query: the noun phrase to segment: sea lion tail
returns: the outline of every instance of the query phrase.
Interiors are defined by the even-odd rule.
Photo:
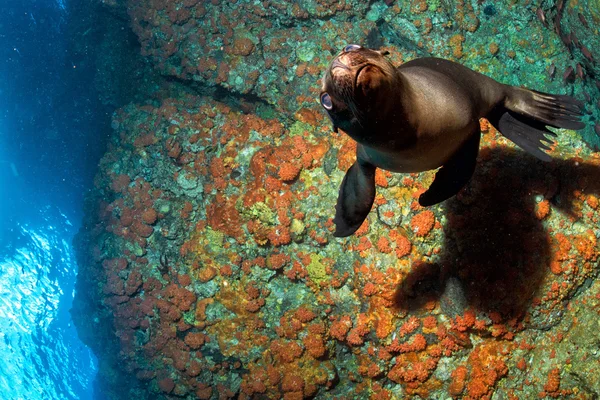
[[[503,106],[495,110],[488,116],[488,120],[498,129],[500,133],[531,154],[544,161],[548,161],[552,158],[542,150],[550,150],[547,144],[551,144],[556,134],[548,130],[546,126],[576,130],[583,129],[585,125],[581,120],[583,113],[583,103],[569,96],[563,95],[554,95],[516,87],[509,87]]]

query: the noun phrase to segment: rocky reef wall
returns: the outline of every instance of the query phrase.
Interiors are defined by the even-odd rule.
[[[138,65],[135,95],[113,115],[111,142],[87,201],[84,227],[76,239],[80,272],[73,314],[80,334],[100,359],[97,393],[110,399],[334,398],[381,399],[410,398],[593,398],[600,393],[597,353],[600,285],[597,281],[600,157],[595,154],[600,50],[598,2],[450,1],[211,1],[104,1],[100,8],[106,17],[124,21],[138,39],[140,54],[130,54]],[[551,153],[555,160],[545,164],[519,151],[482,119],[483,144],[474,178],[458,196],[438,206],[422,209],[416,200],[432,181],[433,173],[407,174],[376,173],[377,195],[372,213],[353,238],[333,238],[333,209],[344,173],[354,160],[354,144],[342,133],[333,133],[317,102],[322,72],[333,55],[349,42],[388,49],[397,64],[426,54],[453,59],[505,83],[576,96],[586,103],[588,127],[582,135],[562,130]],[[112,87],[108,54],[96,84]],[[110,49],[111,35],[104,37],[102,49]]]

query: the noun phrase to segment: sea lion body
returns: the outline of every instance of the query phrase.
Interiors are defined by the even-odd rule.
[[[434,169],[443,165],[474,132],[479,130],[479,119],[489,113],[492,108],[502,101],[504,94],[503,85],[483,75],[450,61],[437,58],[422,58],[407,63],[397,68],[402,80],[402,88],[395,91],[397,95],[387,100],[397,105],[402,104],[403,112],[398,114],[399,118],[380,118],[382,127],[377,129],[377,138],[364,140],[368,135],[357,129],[355,135],[349,134],[363,146],[366,159],[380,168],[394,172],[419,172]],[[414,137],[412,141],[398,140],[398,138]]]
[[[452,61],[436,58],[420,58],[395,67],[385,58],[385,53],[350,44],[334,58],[323,79],[321,102],[333,123],[335,129],[340,128],[357,142],[357,161],[346,174],[336,208],[336,236],[348,236],[358,228],[370,210],[374,196],[374,170],[380,168],[394,172],[420,172],[440,168],[431,187],[420,198],[420,203],[425,206],[435,204],[455,195],[469,180],[475,167],[480,135],[479,118],[487,118],[504,135],[540,159],[548,160],[549,156],[541,150],[549,149],[542,141],[550,142],[546,135],[555,135],[546,129],[545,125],[575,129],[580,129],[581,104],[568,96],[555,96],[505,85]]]

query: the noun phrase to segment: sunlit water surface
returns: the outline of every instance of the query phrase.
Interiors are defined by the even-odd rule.
[[[0,255],[0,399],[46,400],[51,399],[90,399],[92,383],[96,372],[96,361],[90,350],[79,341],[69,313],[73,299],[76,268],[71,243],[74,228],[64,214],[43,210],[41,223],[35,226],[16,224],[11,233],[10,245],[3,249]]]

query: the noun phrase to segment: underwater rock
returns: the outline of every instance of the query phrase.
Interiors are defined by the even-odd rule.
[[[377,175],[376,210],[350,239],[333,238],[333,218],[339,182],[354,160],[355,147],[344,135],[332,133],[330,122],[317,105],[319,80],[330,56],[348,43],[370,41],[389,51],[395,64],[426,54],[454,59],[503,82],[582,96],[587,91],[594,105],[600,95],[591,78],[597,75],[598,37],[591,34],[600,15],[593,1],[543,9],[547,26],[538,19],[534,5],[522,2],[511,6],[471,1],[379,1],[221,2],[149,1],[116,2],[128,15],[144,56],[157,75],[148,80],[146,101],[134,101],[115,112],[112,139],[87,200],[85,222],[76,240],[79,274],[73,316],[80,333],[101,360],[97,388],[107,398],[449,398],[570,398],[598,391],[596,323],[599,293],[598,276],[600,201],[600,160],[574,131],[559,130],[550,163],[542,163],[515,148],[482,119],[482,145],[474,178],[456,198],[426,209],[416,201],[433,179],[434,173]],[[547,71],[553,63],[558,74],[570,65],[580,64],[582,78],[564,86],[561,79],[550,80]],[[593,110],[584,141],[596,144],[598,113]],[[555,29],[558,22],[560,33],[574,32],[580,46],[565,47]],[[492,52],[489,37],[498,43]]]

